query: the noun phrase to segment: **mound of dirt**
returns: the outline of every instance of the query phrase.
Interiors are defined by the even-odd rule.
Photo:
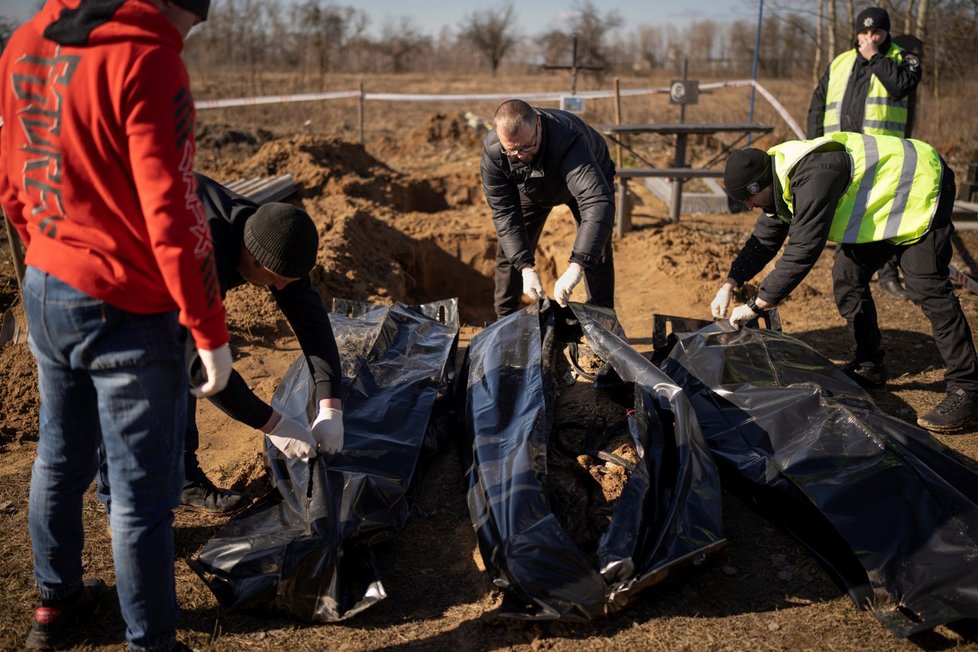
[[[0,386],[0,414],[4,415],[0,428],[0,451],[4,450],[12,443],[17,443],[27,440],[37,440],[39,393],[37,387],[37,371],[35,361],[26,343],[16,344],[7,343],[0,348],[0,366],[4,371],[4,381]]]
[[[232,180],[238,177],[271,176],[291,173],[302,190],[304,196],[313,197],[323,194],[359,194],[346,192],[346,184],[355,184],[358,180],[362,186],[375,179],[381,185],[392,180],[397,173],[369,154],[360,145],[329,138],[304,134],[275,139],[263,144],[254,155],[243,161],[226,161],[222,167],[218,178]]]
[[[226,124],[202,124],[197,128],[195,136],[197,148],[196,165],[198,169],[208,169],[218,166],[220,161],[226,160],[230,157],[240,159],[254,154],[262,144],[274,138],[272,132],[259,128],[252,132],[236,129]]]

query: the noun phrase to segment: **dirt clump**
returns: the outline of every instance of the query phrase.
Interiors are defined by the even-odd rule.
[[[578,548],[596,562],[597,544],[610,523],[615,502],[620,496],[631,473],[640,459],[629,430],[627,408],[616,402],[607,394],[594,388],[593,379],[605,363],[585,343],[571,343],[556,353],[555,369],[560,390],[555,409],[555,421],[547,451],[547,489],[555,516]]]

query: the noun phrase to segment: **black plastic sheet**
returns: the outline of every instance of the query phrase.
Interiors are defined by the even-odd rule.
[[[445,397],[458,335],[457,301],[453,299],[416,307],[376,305],[337,301],[330,318],[342,361],[345,439],[342,451],[307,462],[284,458],[266,439],[265,454],[270,477],[277,491],[234,518],[211,539],[191,565],[225,608],[272,607],[305,622],[329,622],[347,619],[386,597],[370,547],[397,534],[409,515],[409,491],[426,445],[431,447],[430,434],[448,432],[444,425],[435,423],[436,403]],[[300,355],[281,382],[271,403],[279,411],[309,425],[316,415],[314,388],[305,359]]]
[[[506,591],[500,614],[516,618],[581,620],[594,618],[627,605],[645,588],[659,583],[687,566],[699,563],[723,548],[719,478],[684,392],[654,365],[629,347],[612,312],[572,303],[573,312],[545,303],[529,307],[493,324],[472,339],[460,381],[464,396],[469,508],[483,558],[497,585]],[[573,543],[550,508],[545,487],[548,439],[552,429],[557,386],[553,368],[554,343],[578,338],[582,329],[590,348],[610,366],[623,383],[633,384],[636,433],[645,453],[614,506],[611,522],[598,544],[598,568]]]
[[[676,343],[661,367],[686,391],[723,476],[725,486],[740,493],[809,548],[858,605],[868,609],[895,635],[904,637],[948,622],[978,618],[978,476],[953,452],[923,430],[881,412],[866,393],[822,355],[789,335],[766,330],[748,329],[727,333],[714,325],[692,333],[675,335]]]

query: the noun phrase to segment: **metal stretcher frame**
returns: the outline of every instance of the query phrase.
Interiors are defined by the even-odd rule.
[[[660,123],[642,124],[600,125],[594,127],[614,143],[620,145],[638,159],[646,163],[647,167],[622,168],[617,171],[619,182],[619,193],[616,204],[616,232],[619,238],[630,230],[631,219],[627,206],[628,180],[641,177],[668,177],[673,179],[670,207],[670,221],[678,222],[681,209],[683,180],[694,178],[722,177],[724,171],[720,168],[693,168],[686,165],[686,149],[689,135],[710,135],[718,133],[742,133],[744,138],[748,134],[768,134],[774,127],[745,123]],[[648,134],[676,136],[674,164],[668,168],[657,168],[640,156],[627,142],[627,136]],[[738,143],[740,139],[724,147],[724,154]]]

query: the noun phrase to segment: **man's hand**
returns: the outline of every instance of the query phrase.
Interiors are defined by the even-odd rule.
[[[859,52],[865,59],[869,60],[875,55],[879,53],[879,44],[872,34],[875,34],[871,31],[867,33],[861,33],[857,35],[858,48]]]
[[[725,283],[718,291],[710,306],[712,316],[717,319],[722,319],[726,314],[730,303],[732,287],[729,283]]]
[[[544,291],[541,282],[537,273],[533,267],[528,267],[521,270],[523,285],[523,293],[529,297],[532,301],[538,301],[545,298]]]
[[[343,410],[334,408],[321,407],[317,417],[313,423],[311,430],[312,435],[316,442],[320,451],[327,453],[336,453],[342,449],[344,441]]]
[[[198,398],[209,397],[223,390],[227,384],[232,368],[232,360],[229,345],[226,344],[214,350],[198,349],[198,353],[205,375],[205,382],[198,387],[191,388],[191,392]]]
[[[559,305],[563,307],[567,307],[567,302],[573,290],[580,282],[584,276],[584,269],[582,265],[572,262],[567,269],[554,285],[554,297]]]
[[[749,305],[745,304],[736,307],[732,312],[730,318],[730,323],[734,328],[739,330],[747,323],[758,317],[760,313]]]
[[[307,459],[315,457],[317,444],[315,439],[308,429],[295,419],[282,416],[273,429],[267,435],[271,443],[287,457]]]

